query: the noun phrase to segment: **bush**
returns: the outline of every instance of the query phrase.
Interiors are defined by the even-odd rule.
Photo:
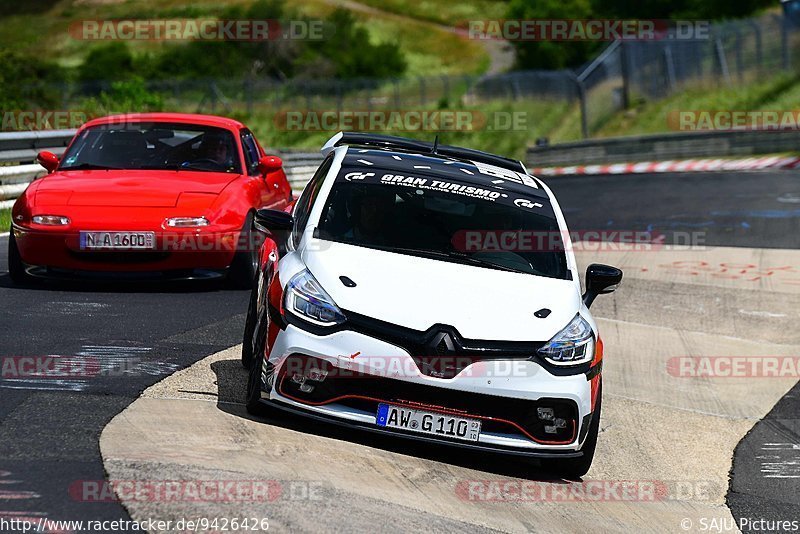
[[[639,0],[635,2],[628,0],[535,0],[510,0],[507,12],[507,19],[616,19],[713,20],[750,16],[759,10],[776,4],[775,0]],[[598,41],[551,42],[545,41],[514,41],[517,54],[517,67],[525,69],[555,69],[579,67],[599,52],[607,43]]]
[[[53,107],[60,104],[60,94],[57,83],[63,76],[63,70],[54,64],[42,60],[37,56],[29,56],[5,50],[0,50],[0,106],[0,110],[26,109],[32,107]]]
[[[596,12],[608,17],[662,19],[708,19],[715,20],[729,18],[739,18],[749,16],[761,9],[776,6],[778,2],[770,0],[639,0],[633,3],[629,0],[592,0],[593,7]]]
[[[162,53],[143,62],[145,75],[151,78],[163,79],[184,78],[228,78],[232,76],[246,76],[265,75],[283,77],[293,75],[294,58],[299,54],[298,47],[302,47],[302,43],[294,43],[277,39],[258,42],[236,41],[194,41],[184,44],[168,45]],[[229,7],[219,14],[219,19],[281,20],[289,15],[281,0],[261,0],[252,4],[245,10],[238,6]]]
[[[314,43],[314,48],[334,66],[333,75],[339,78],[350,78],[365,77],[384,78],[401,76],[408,67],[398,43],[387,43],[371,44],[367,30],[358,24],[352,13],[339,7],[332,13],[327,22],[333,27],[333,35],[323,41]]]
[[[135,75],[134,68],[134,59],[126,43],[117,41],[93,48],[79,68],[77,77],[84,82],[94,82],[102,80],[117,80],[128,79]]]
[[[399,45],[395,43],[370,43],[368,31],[360,25],[349,11],[337,8],[326,22],[325,40],[307,41],[278,39],[257,42],[233,41],[216,42],[196,41],[180,45],[169,45],[164,52],[141,62],[143,67],[138,71],[147,77],[161,79],[184,78],[228,78],[232,76],[269,76],[283,79],[298,76],[332,76],[342,78],[371,77],[379,78],[400,76],[406,71],[406,63]],[[220,15],[221,19],[241,18],[267,20],[298,20],[300,16],[288,12],[280,0],[262,0],[243,10],[237,6],[229,8]]]
[[[517,54],[517,65],[524,69],[560,69],[578,66],[585,62],[606,43],[591,41],[576,41],[564,42],[542,41],[513,41]],[[538,0],[534,3],[526,0],[512,0],[509,5],[508,12],[508,19],[563,19],[566,12],[570,19],[590,19],[592,15],[590,0]]]
[[[159,111],[163,109],[163,100],[161,95],[148,91],[143,80],[139,78],[133,78],[129,80],[112,82],[110,90],[101,92],[98,97],[91,97],[84,102],[82,107],[89,116],[96,116],[119,113],[136,112]]]

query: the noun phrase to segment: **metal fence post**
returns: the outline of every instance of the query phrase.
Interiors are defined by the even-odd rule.
[[[629,59],[629,55],[627,49],[626,42],[622,41],[620,44],[620,63],[622,79],[622,103],[623,109],[628,109],[630,100],[630,84]]]
[[[784,70],[790,70],[789,43],[789,22],[785,14],[784,15],[781,20],[781,35],[782,39],[781,43],[782,63]]]
[[[743,70],[742,47],[742,36],[741,29],[738,25],[734,25],[734,31],[736,38],[736,45],[735,55],[737,70],[737,75],[740,82],[743,78]]]
[[[584,83],[580,79],[579,77],[572,75],[572,79],[576,85],[580,108],[581,120],[581,131],[583,139],[588,139],[589,135],[587,111],[586,92]]]
[[[755,21],[749,19],[748,24],[752,27],[754,31],[755,43],[756,67],[759,71],[761,68],[762,58],[763,54],[762,41],[762,35],[760,27]]]
[[[666,45],[663,52],[664,53],[665,69],[669,92],[673,92],[677,84],[672,49],[669,45]]]
[[[720,73],[728,84],[729,85],[731,84],[731,80],[726,56],[725,55],[724,45],[723,45],[720,37],[716,37],[714,43],[714,47],[720,69]]]

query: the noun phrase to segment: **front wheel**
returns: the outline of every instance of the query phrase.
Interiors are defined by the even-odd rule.
[[[269,413],[268,407],[261,401],[261,393],[263,385],[262,374],[262,369],[264,358],[263,354],[258,354],[254,357],[250,368],[245,402],[245,406],[248,413],[255,416],[263,416]]]
[[[591,466],[596,448],[599,431],[602,399],[602,385],[597,393],[597,403],[592,418],[586,439],[582,448],[583,456],[576,458],[569,458],[550,460],[544,465],[547,470],[557,475],[566,479],[575,479],[583,477],[589,470]]]
[[[13,228],[12,228],[9,235],[8,252],[8,269],[11,280],[16,284],[24,284],[30,282],[32,278],[27,272],[21,258],[14,233]]]
[[[243,337],[241,359],[243,367],[248,370],[251,369],[254,352],[255,340],[255,333],[257,326],[257,286],[251,290]]]

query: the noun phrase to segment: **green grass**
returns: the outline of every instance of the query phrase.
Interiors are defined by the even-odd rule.
[[[629,109],[615,112],[607,111],[603,100],[610,101],[610,95],[602,90],[590,95],[588,104],[590,129],[593,138],[652,134],[676,131],[669,120],[671,113],[682,111],[702,111],[709,110],[732,111],[765,110],[797,110],[797,103],[800,99],[800,76],[780,73],[772,76],[759,78],[734,87],[707,85],[700,84],[686,87],[681,91],[660,100],[645,101],[633,95],[634,105]],[[573,141],[582,139],[580,107],[576,104],[564,113],[561,121],[548,134],[551,142],[556,143]]]
[[[668,119],[671,113],[682,111],[693,111],[716,110],[728,111],[770,109],[795,109],[798,96],[800,96],[800,78],[784,74],[780,74],[772,77],[760,79],[735,87],[694,86],[659,101],[643,102],[629,110],[617,113],[595,132],[596,136],[605,137],[644,134],[676,131]]]
[[[398,42],[408,62],[407,76],[430,76],[432,72],[439,74],[475,74],[484,72],[489,65],[489,56],[480,42],[470,40],[434,26],[423,17],[418,17],[413,10],[401,16],[393,13],[379,2],[373,6],[388,13],[367,13],[353,9],[353,14],[368,31],[373,42]],[[296,0],[290,5],[309,18],[325,18],[336,6],[323,0]],[[409,16],[418,20],[409,20]],[[362,2],[369,5],[373,2]]]
[[[75,67],[81,63],[91,48],[103,45],[103,42],[89,42],[75,39],[69,35],[70,24],[86,19],[126,19],[189,18],[212,17],[219,12],[220,3],[213,0],[197,0],[189,4],[184,0],[130,0],[119,2],[62,0],[53,3],[52,7],[41,12],[0,17],[0,48],[35,54],[52,60],[65,67]],[[408,76],[428,75],[432,72],[443,74],[471,74],[483,72],[488,67],[489,57],[481,43],[469,40],[432,25],[427,19],[421,18],[416,21],[390,13],[365,13],[354,9],[353,14],[368,29],[372,42],[397,41],[409,61]],[[335,8],[334,4],[321,0],[293,0],[285,5],[309,18],[324,18]],[[180,46],[156,41],[127,41],[128,46],[136,53],[157,53],[165,46]],[[234,0],[225,4],[248,6],[254,0]],[[436,4],[447,5],[446,0],[436,0]],[[499,3],[492,0],[480,0],[488,4]],[[416,16],[412,10],[410,17]]]
[[[11,209],[0,209],[0,233],[4,233],[8,231],[10,227],[11,223]]]
[[[567,111],[566,103],[538,101],[515,102],[491,102],[475,106],[451,106],[452,110],[476,112],[471,116],[474,129],[470,131],[439,131],[441,144],[450,144],[483,150],[523,160],[526,148],[530,142],[538,137],[545,135],[557,125]],[[336,132],[332,131],[286,131],[277,127],[271,112],[250,117],[247,121],[248,126],[254,131],[263,145],[273,147],[292,147],[316,150]],[[433,131],[416,131],[382,130],[379,133],[409,137],[432,141],[437,132]],[[514,117],[517,121],[515,127],[509,124]]]
[[[500,0],[474,0],[470,2],[455,2],[451,0],[421,0],[413,2],[406,0],[361,0],[362,3],[384,11],[451,26],[462,25],[471,20],[501,19],[505,16],[508,3]]]
[[[502,18],[507,4],[501,0],[479,0],[466,4],[444,0],[360,0],[369,10],[354,9],[353,14],[367,29],[373,42],[395,41],[400,44],[409,65],[405,80],[397,88],[403,108],[419,110],[440,107],[477,110],[489,115],[498,112],[518,111],[525,114],[527,128],[520,130],[502,130],[482,128],[472,132],[442,132],[442,142],[463,145],[521,158],[537,137],[547,136],[553,144],[582,139],[579,105],[535,100],[467,105],[461,103],[466,84],[458,83],[446,90],[431,79],[426,83],[426,105],[414,104],[420,91],[416,77],[433,73],[445,75],[474,75],[484,72],[489,63],[489,56],[479,41],[471,41],[432,24],[455,25],[467,20]],[[669,112],[684,110],[794,110],[800,98],[800,76],[763,74],[759,77],[733,87],[694,85],[662,100],[645,100],[634,94],[632,109],[614,112],[610,109],[611,95],[618,81],[591,93],[588,104],[592,138],[670,132]],[[89,43],[72,39],[68,32],[70,23],[84,19],[192,17],[213,16],[220,6],[216,0],[126,0],[109,2],[102,0],[56,0],[48,9],[0,18],[0,47],[34,53],[71,66],[80,64],[90,48],[103,43]],[[252,114],[225,89],[233,105],[232,110],[217,108],[216,113],[241,118],[256,131],[263,144],[275,147],[318,148],[333,132],[285,132],[276,127],[273,117],[276,110],[267,99],[256,98]],[[369,100],[369,91],[364,91],[358,102],[346,94],[341,104],[344,109],[397,109],[391,99],[395,88],[385,87],[374,92],[375,98]],[[336,110],[339,104],[334,97],[315,97],[307,102],[302,94],[287,95],[276,103],[283,110]],[[286,5],[306,17],[325,18],[337,5],[330,0],[294,0]],[[164,109],[195,112],[203,94],[187,94],[178,101],[166,94]],[[130,42],[136,52],[156,52],[166,45],[158,42]],[[389,131],[385,133],[432,139],[434,132],[411,132]],[[255,0],[233,0],[227,4],[249,5]],[[81,102],[69,102],[70,109],[81,109]]]

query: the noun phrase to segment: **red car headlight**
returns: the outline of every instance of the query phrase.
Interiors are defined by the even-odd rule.
[[[70,224],[70,220],[67,216],[53,215],[36,215],[32,217],[32,222],[36,224],[52,226],[65,226]]]

